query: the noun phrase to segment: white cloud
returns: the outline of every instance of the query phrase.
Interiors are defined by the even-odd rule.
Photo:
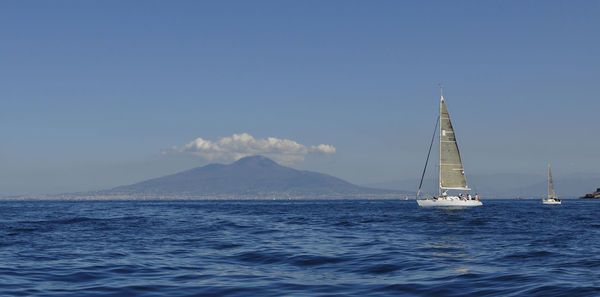
[[[245,133],[240,134],[234,134],[230,137],[224,137],[214,141],[198,138],[192,141],[180,148],[174,147],[175,151],[183,153],[191,153],[211,161],[215,160],[226,161],[234,161],[247,156],[258,155],[262,155],[272,159],[279,163],[288,164],[303,160],[307,154],[333,154],[337,151],[333,145],[323,144],[315,145],[308,147],[292,140],[269,137],[265,139],[256,139],[252,135]]]
[[[317,145],[319,146],[311,146],[310,148],[310,152],[320,153],[327,154],[332,154],[336,152],[336,150],[334,146],[332,145],[322,144]]]

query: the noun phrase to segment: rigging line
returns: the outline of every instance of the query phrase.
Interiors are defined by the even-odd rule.
[[[439,122],[440,118],[440,116],[438,116],[436,120],[436,122],[429,149],[425,164],[424,168],[420,182],[418,190],[416,197],[418,200],[420,194],[424,177],[428,163],[429,158],[433,143],[435,139],[435,136]]]

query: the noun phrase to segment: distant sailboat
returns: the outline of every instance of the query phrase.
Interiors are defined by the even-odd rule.
[[[451,196],[447,194],[447,190],[454,190],[469,191],[470,189],[467,185],[463,166],[453,128],[448,110],[442,94],[442,87],[440,84],[440,114],[436,124],[425,166],[417,194],[417,201],[418,205],[423,207],[440,206],[448,207],[449,206],[481,206],[482,204],[478,197],[472,197],[469,195],[463,198],[462,194],[455,196]],[[421,199],[419,197],[432,146],[437,128],[439,121],[439,173],[438,196],[433,198]]]
[[[557,196],[555,192],[551,171],[550,164],[548,164],[548,195],[546,200],[542,198],[542,202],[543,204],[554,205],[558,205],[562,204],[562,202]]]

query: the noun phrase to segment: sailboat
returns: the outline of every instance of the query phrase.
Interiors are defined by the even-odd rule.
[[[417,195],[417,202],[420,207],[433,207],[437,206],[448,207],[464,207],[479,206],[483,205],[478,196],[472,197],[469,193],[466,197],[462,194],[456,195],[448,195],[448,190],[459,191],[467,191],[471,190],[467,185],[463,166],[454,131],[444,98],[442,92],[442,87],[440,84],[440,113],[437,120],[422,176]],[[437,130],[438,122],[439,124],[439,174],[438,193],[437,197],[422,199],[419,197],[433,143]]]
[[[542,203],[545,204],[554,205],[558,205],[562,204],[562,202],[557,196],[555,192],[552,176],[551,171],[550,164],[548,164],[548,194],[547,199],[542,198]]]

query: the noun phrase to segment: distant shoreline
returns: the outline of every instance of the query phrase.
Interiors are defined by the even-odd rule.
[[[145,197],[121,195],[123,196],[77,196],[63,197],[51,195],[43,196],[32,195],[30,196],[6,197],[0,197],[0,201],[288,201],[292,200],[297,201],[312,201],[321,200],[325,201],[338,200],[397,200],[406,201],[415,200],[414,196],[408,196],[408,200],[403,196],[382,196],[378,195],[368,196],[331,196],[309,197],[305,196],[289,197],[276,196],[270,197],[243,196],[229,197],[205,196],[176,197],[172,196],[147,196]],[[528,201],[538,200],[542,199],[538,197],[524,198],[496,197],[489,197],[482,200],[524,200]],[[566,200],[578,200],[583,199],[578,197],[560,198]],[[587,198],[584,200],[593,200],[599,198]]]

